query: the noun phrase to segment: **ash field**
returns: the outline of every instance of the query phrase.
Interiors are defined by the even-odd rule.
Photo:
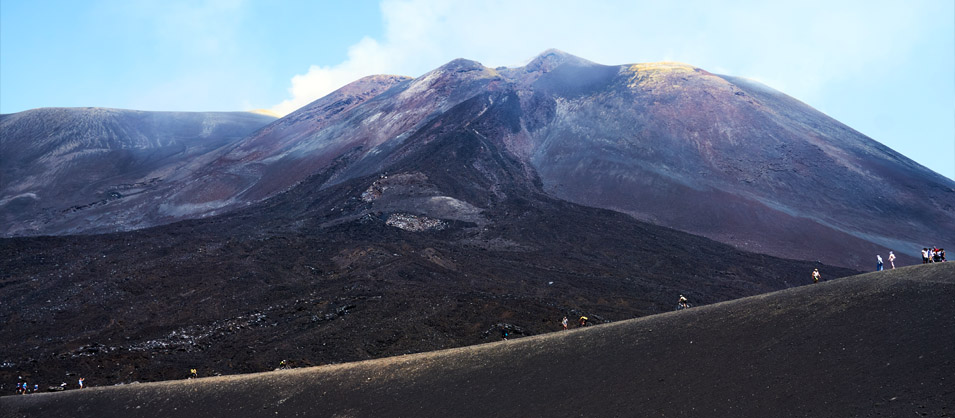
[[[58,393],[0,397],[3,417],[95,415],[104,417],[229,416],[399,417],[486,416],[513,417],[628,416],[693,417],[757,416],[791,417],[918,416],[943,417],[953,415],[955,352],[955,310],[950,300],[955,291],[955,264],[939,263],[865,274],[671,313],[531,337],[446,350],[344,364],[253,374],[95,388]]]

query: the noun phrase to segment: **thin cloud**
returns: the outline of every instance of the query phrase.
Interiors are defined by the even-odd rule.
[[[275,113],[283,116],[343,86],[364,76],[387,72],[393,65],[388,62],[388,52],[376,41],[370,38],[364,38],[357,44],[349,48],[348,59],[342,63],[332,66],[311,66],[307,73],[294,76],[291,81],[292,85],[289,91],[292,97],[274,106],[270,110]]]
[[[914,23],[913,13],[904,7],[861,7],[870,3],[826,4],[771,4],[750,1],[733,7],[702,1],[678,6],[665,3],[597,5],[568,1],[481,2],[477,3],[436,0],[388,0],[380,5],[386,29],[382,41],[366,38],[349,48],[348,58],[339,64],[311,67],[307,73],[293,77],[289,91],[291,97],[271,109],[284,115],[358,78],[380,72],[416,76],[456,57],[475,59],[489,66],[508,65],[524,61],[547,48],[558,48],[600,63],[615,64],[668,60],[675,60],[702,67],[726,69],[730,74],[760,79],[790,94],[805,99],[816,99],[827,83],[860,73],[860,68],[883,58],[886,51],[905,43]]]

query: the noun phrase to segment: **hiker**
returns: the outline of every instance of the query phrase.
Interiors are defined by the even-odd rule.
[[[945,253],[944,247],[943,249],[942,247],[939,251],[940,262],[946,262]]]
[[[821,275],[817,267],[812,273],[813,283],[818,283],[821,278]]]
[[[80,389],[84,389],[85,388],[85,384],[84,383],[85,379],[81,377],[80,379],[79,377],[78,384]]]
[[[895,269],[894,263],[894,259],[895,261],[896,257],[892,251],[891,250],[889,253],[888,259],[890,263],[892,269]]]
[[[880,255],[877,254],[877,271],[883,271],[883,261]]]
[[[280,369],[288,369],[288,365],[286,360],[282,359],[284,360],[280,361],[279,368]]]
[[[198,371],[194,368],[190,369],[190,378],[196,378],[198,377],[197,372]]]
[[[933,262],[941,262],[940,251],[937,247],[933,247],[932,258]]]
[[[582,327],[586,326],[588,319],[589,318],[585,316],[581,316],[578,321],[579,323],[579,327]]]
[[[929,253],[928,248],[923,248],[922,253],[923,264],[927,264],[929,261]]]
[[[502,327],[502,338],[505,342],[508,338],[508,332],[507,328]]]
[[[567,330],[568,328],[568,320],[567,316],[564,316],[561,322],[562,325],[564,330]]]
[[[686,297],[685,299],[685,296],[681,295],[680,296],[677,309],[679,310],[682,309],[686,309],[690,307],[690,306]]]

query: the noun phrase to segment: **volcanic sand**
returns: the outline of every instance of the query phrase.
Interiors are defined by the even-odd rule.
[[[48,416],[151,417],[189,416],[216,417],[276,416],[354,417],[567,416],[752,417],[953,416],[955,408],[955,262],[908,267],[860,275],[672,313],[519,339],[454,349],[345,364],[264,373],[106,387],[0,398],[0,414],[4,417]]]

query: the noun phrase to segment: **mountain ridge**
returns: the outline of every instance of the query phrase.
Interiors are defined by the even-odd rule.
[[[483,95],[511,100],[508,130],[499,132],[507,150],[520,158],[525,175],[539,178],[545,192],[559,198],[627,213],[637,218],[712,238],[753,251],[862,268],[872,265],[872,255],[892,250],[911,261],[926,244],[946,246],[955,232],[955,183],[925,168],[783,93],[738,77],[720,76],[690,65],[678,63],[600,65],[557,50],[547,50],[522,67],[490,69],[472,60],[456,59],[415,79],[397,76],[371,76],[346,86],[249,136],[214,160],[207,160],[197,176],[167,187],[152,198],[165,202],[140,215],[141,206],[125,209],[122,202],[113,203],[114,216],[134,221],[128,227],[140,228],[182,219],[213,216],[274,196],[335,164],[369,164],[362,160],[398,161],[387,154],[404,147],[403,142],[456,105]],[[329,178],[332,184],[347,180],[350,173],[365,175],[370,172],[353,168]],[[461,124],[473,123],[493,102],[459,118]],[[88,232],[113,231],[104,218]],[[387,163],[373,170],[388,171]],[[58,228],[52,220],[48,231]]]
[[[162,183],[178,176],[188,177],[197,161],[229,143],[234,143],[274,118],[246,112],[154,112],[104,108],[44,108],[0,116],[0,231],[6,235],[43,233],[51,222],[61,228],[63,232],[85,232],[96,228],[96,222],[89,226],[85,218],[95,217],[89,212],[104,212],[129,196],[147,195]],[[124,229],[121,219],[129,216],[121,213],[106,220],[113,229]]]

